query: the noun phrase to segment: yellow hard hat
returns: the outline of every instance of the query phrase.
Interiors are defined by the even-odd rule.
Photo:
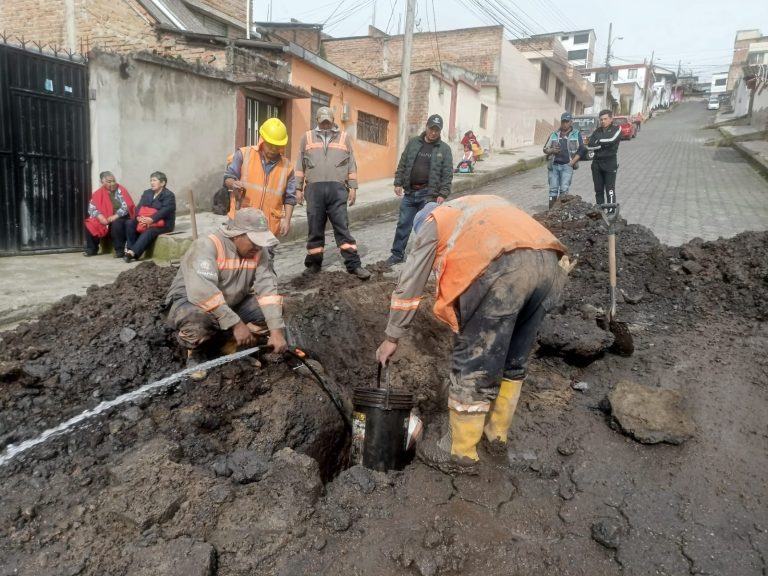
[[[287,128],[283,122],[277,118],[270,118],[261,124],[258,132],[264,141],[275,146],[285,146],[288,142]]]

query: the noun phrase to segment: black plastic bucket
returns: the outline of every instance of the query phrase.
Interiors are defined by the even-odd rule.
[[[407,452],[407,438],[410,415],[413,404],[413,394],[404,392],[392,392],[389,383],[389,374],[387,368],[386,381],[386,388],[355,388],[353,392],[352,445],[352,462],[377,471],[402,470],[408,461]],[[381,366],[377,385],[380,386]]]

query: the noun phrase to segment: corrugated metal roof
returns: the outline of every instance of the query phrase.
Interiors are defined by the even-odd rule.
[[[162,25],[184,31],[208,34],[211,33],[190,10],[186,6],[181,0],[138,0],[143,7]]]

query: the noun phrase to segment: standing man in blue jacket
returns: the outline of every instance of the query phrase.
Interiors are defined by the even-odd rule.
[[[390,256],[386,264],[393,265],[401,263],[405,260],[405,251],[415,216],[428,202],[442,203],[450,194],[453,175],[453,162],[450,146],[440,139],[444,121],[440,115],[434,114],[428,117],[425,131],[410,140],[402,154],[396,172],[394,182],[394,193],[401,198],[400,212]]]
[[[548,169],[549,191],[549,208],[551,208],[559,197],[568,193],[572,181],[574,169],[580,159],[588,155],[580,131],[573,128],[573,118],[571,112],[564,112],[561,116],[561,122],[560,129],[552,132],[548,141],[543,150],[549,161]]]

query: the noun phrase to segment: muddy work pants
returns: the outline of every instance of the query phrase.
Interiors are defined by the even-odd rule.
[[[616,203],[615,186],[618,166],[614,163],[605,165],[601,165],[599,161],[594,160],[591,167],[596,200],[596,205],[601,205],[607,203]]]
[[[174,300],[171,304],[168,311],[167,322],[169,326],[177,331],[177,339],[181,346],[188,349],[211,346],[219,346],[225,341],[232,338],[232,329],[222,330],[216,318],[199,307],[187,301],[183,296]],[[265,319],[255,297],[248,297],[239,304],[231,307],[244,323],[252,323],[258,325],[265,325]]]
[[[308,268],[318,268],[322,265],[324,252],[326,222],[330,220],[333,230],[336,243],[341,253],[346,270],[351,273],[362,265],[358,254],[356,242],[349,230],[347,206],[348,194],[345,184],[337,182],[320,182],[306,185],[305,198],[307,206],[308,230],[307,253],[304,264]]]
[[[448,393],[449,407],[469,411],[487,411],[489,403],[498,395],[501,378],[521,380],[526,376],[529,356],[545,313],[551,309],[559,299],[567,276],[566,272],[558,265],[559,255],[555,251],[519,249],[503,255],[494,261],[485,273],[474,282],[460,297],[456,308],[459,318],[459,333],[454,336],[453,367]]]

